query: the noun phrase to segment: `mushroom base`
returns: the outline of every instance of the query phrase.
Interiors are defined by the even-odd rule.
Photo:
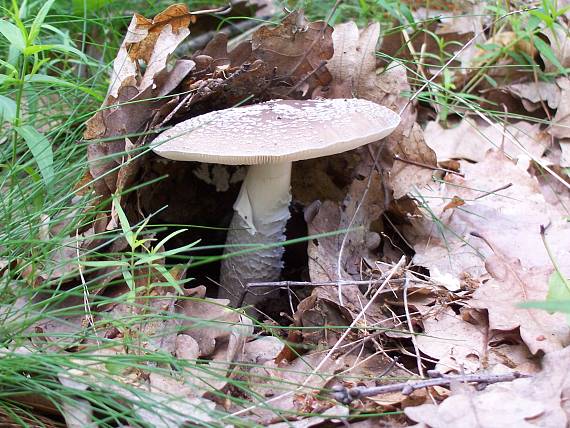
[[[246,250],[254,246],[261,246],[257,250],[243,254],[238,254],[222,261],[220,271],[220,282],[221,286],[218,297],[230,299],[230,306],[235,307],[239,305],[254,305],[270,297],[264,294],[269,290],[265,288],[258,288],[246,291],[246,283],[275,281],[279,279],[283,265],[282,259],[285,248],[281,245],[266,247],[270,245],[284,242],[285,236],[281,231],[272,235],[267,235],[258,232],[253,234],[247,232],[247,223],[236,212],[229,227],[233,230],[241,229],[241,233],[235,233],[229,232],[226,241],[226,247],[224,254]]]

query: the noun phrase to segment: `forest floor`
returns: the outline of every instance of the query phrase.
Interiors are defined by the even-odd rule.
[[[478,2],[346,1],[306,3],[290,10],[277,3],[241,1],[219,4],[93,0],[66,2],[3,2],[0,24],[0,193],[0,426],[135,427],[231,426],[312,427],[449,427],[570,426],[570,77],[570,3],[564,1]],[[293,163],[283,273],[272,282],[242,284],[239,299],[256,294],[256,307],[232,308],[228,299],[218,297],[220,265],[256,257],[261,247],[224,247],[225,239],[246,167],[166,160],[152,152],[152,142],[159,133],[195,116],[275,99],[301,99],[362,98],[398,113],[401,123],[388,137],[355,150]]]

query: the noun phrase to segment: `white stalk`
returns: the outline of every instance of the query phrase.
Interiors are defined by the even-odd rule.
[[[291,196],[290,192],[291,162],[257,165],[250,166],[234,206],[235,211],[226,240],[225,254],[251,248],[250,244],[267,245],[283,242],[286,223],[290,216],[289,207]],[[262,248],[250,253],[234,256],[222,261],[220,276],[221,289],[220,297],[229,299],[232,305],[238,304],[244,287],[250,282],[278,281],[283,265],[282,259],[284,248],[279,245],[269,248]],[[248,293],[243,304],[254,304],[264,299]],[[266,291],[257,289],[257,294]]]

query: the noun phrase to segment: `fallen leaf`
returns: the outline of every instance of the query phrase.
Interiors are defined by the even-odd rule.
[[[518,397],[510,393],[497,391],[492,393],[487,393],[483,395],[457,395],[449,397],[438,406],[431,404],[425,404],[415,407],[409,407],[404,410],[406,415],[412,420],[433,428],[442,428],[452,426],[459,426],[467,428],[493,428],[501,426],[525,427],[530,428],[536,426],[528,421],[540,415],[543,409],[541,405],[530,400]]]
[[[570,328],[567,323],[564,314],[551,314],[545,311],[517,307],[517,304],[531,300],[544,300],[548,291],[548,279],[553,270],[549,266],[545,269],[535,268],[528,269],[523,267],[518,260],[509,260],[504,255],[498,253],[489,257],[486,262],[486,266],[492,278],[476,290],[469,304],[473,307],[487,310],[489,317],[489,326],[492,331],[511,331],[518,328],[522,339],[534,355],[539,351],[549,352],[561,349],[570,344]]]
[[[520,97],[527,111],[532,112],[540,108],[544,105],[552,109],[557,109],[561,100],[561,91],[559,87],[555,82],[535,81],[529,81],[531,82],[515,83],[505,86],[504,89],[513,95]]]
[[[322,412],[321,416],[314,416],[291,422],[282,422],[275,424],[267,425],[271,428],[286,428],[290,427],[295,428],[309,428],[321,424],[326,421],[330,421],[334,423],[338,421],[344,420],[349,413],[348,407],[340,405],[336,405]]]
[[[220,344],[228,341],[233,330],[240,322],[240,313],[227,307],[229,300],[223,299],[209,299],[186,299],[178,303],[177,310],[184,318],[182,322],[183,326],[183,333],[192,337],[198,344],[200,348],[200,357],[206,357],[211,356]]]
[[[417,344],[421,351],[430,356],[437,359],[438,363],[435,369],[443,373],[453,371],[469,373],[474,373],[481,369],[486,362],[487,345],[486,340],[486,325],[477,325],[466,322],[449,308],[440,310],[436,308],[421,317],[425,333],[416,337]]]
[[[548,353],[543,359],[543,370],[532,378],[521,378],[510,382],[494,384],[479,392],[472,389],[461,388],[439,405],[429,404],[404,409],[410,419],[434,428],[453,426],[484,428],[494,428],[500,426],[533,427],[562,427],[567,426],[569,419],[567,399],[569,389],[570,347],[556,352]]]
[[[393,198],[397,200],[404,197],[415,189],[424,187],[433,181],[434,168],[437,166],[436,152],[426,144],[423,131],[417,123],[414,123],[410,131],[404,133],[392,149],[395,159],[389,175],[391,187],[393,191]]]
[[[191,361],[198,359],[200,355],[200,348],[198,342],[191,336],[184,334],[180,334],[176,336],[175,355],[179,358]]]
[[[500,366],[503,370],[518,370],[528,372],[537,371],[531,356],[526,347],[515,343],[511,340],[507,343],[502,343],[500,337],[496,340],[489,332],[489,326],[485,317],[481,316],[476,319],[468,316],[468,309],[464,308],[459,315],[450,308],[441,308],[434,306],[420,316],[424,330],[422,334],[416,337],[417,343],[420,350],[427,355],[437,360],[435,369],[441,373],[455,372],[460,373],[474,373],[484,370],[495,369]]]
[[[560,72],[560,66],[566,68],[570,66],[570,44],[567,37],[568,29],[565,25],[557,22],[552,28],[545,28],[541,33],[548,39],[551,50],[557,63],[553,62],[553,58],[543,50],[540,53],[545,65],[545,72]]]
[[[561,100],[555,115],[548,129],[548,133],[552,136],[556,138],[566,139],[570,138],[570,103],[569,99],[570,95],[570,79],[567,77],[559,77],[557,80],[557,84],[561,91]]]
[[[410,90],[406,75],[406,69],[401,63],[393,62],[380,72],[377,71],[376,49],[380,34],[380,27],[378,23],[371,24],[360,32],[354,21],[337,25],[333,34],[334,54],[327,65],[333,78],[329,87],[323,89],[323,95],[329,98],[359,97],[372,101],[396,111],[400,111],[408,100],[402,93]]]
[[[442,273],[449,273],[459,278],[466,274],[476,279],[485,274],[484,259],[493,253],[482,240],[472,236],[470,232],[476,232],[492,240],[496,250],[512,259],[519,259],[523,267],[553,268],[540,236],[540,226],[552,223],[547,232],[547,239],[551,244],[553,255],[564,272],[570,272],[570,228],[564,221],[564,214],[558,211],[557,207],[548,204],[543,197],[537,180],[500,153],[491,150],[482,162],[473,164],[461,161],[464,178],[451,174],[443,181],[430,187],[418,190],[415,196],[421,205],[425,217],[412,219],[413,227],[407,235],[414,244],[415,253],[414,262],[431,270],[436,268]],[[455,195],[466,201],[465,205],[452,210],[442,211]]]
[[[316,86],[323,86],[329,83],[331,79],[330,73],[324,65],[333,54],[333,45],[331,36],[333,29],[324,21],[306,22],[302,12],[293,12],[288,15],[279,26],[274,27],[266,26],[262,27],[252,35],[252,51],[256,58],[274,67],[277,79],[283,82],[291,81],[295,83],[304,82],[309,86],[302,91],[310,95]],[[290,93],[292,88],[287,88],[283,95]]]
[[[244,349],[244,354],[243,358],[245,362],[256,364],[263,364],[269,361],[275,360],[284,346],[284,342],[280,338],[273,336],[261,336],[256,339],[245,344]]]
[[[454,196],[451,200],[443,209],[444,212],[448,210],[448,209],[452,209],[465,205],[465,201],[459,197],[458,196]]]
[[[536,158],[540,158],[549,146],[549,139],[540,129],[539,125],[521,121],[504,127],[498,126],[490,126],[471,119],[464,119],[457,127],[443,128],[438,122],[432,121],[427,123],[424,134],[427,145],[435,151],[439,162],[455,159],[463,159],[479,163],[485,159],[487,151],[501,149],[510,157],[517,159],[527,155],[516,145],[502,134],[507,133]]]

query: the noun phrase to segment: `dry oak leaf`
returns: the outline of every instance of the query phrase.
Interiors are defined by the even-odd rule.
[[[521,99],[523,105],[527,111],[532,112],[537,110],[545,106],[552,109],[558,108],[561,98],[561,91],[559,87],[555,82],[537,81],[528,81],[530,82],[515,83],[505,86],[504,89],[511,94]]]
[[[570,328],[567,323],[565,315],[557,313],[551,314],[545,311],[535,309],[519,308],[516,304],[532,300],[545,300],[548,288],[548,279],[553,270],[549,267],[525,269],[518,260],[509,260],[503,255],[498,252],[488,258],[485,265],[492,278],[476,290],[470,302],[470,306],[481,309],[486,309],[489,317],[489,328],[493,331],[510,331],[519,329],[520,336],[531,352],[535,354],[540,351],[549,352],[558,350],[570,344]]]
[[[379,242],[374,242],[371,235],[375,233],[371,228],[371,224],[381,216],[385,209],[385,201],[384,188],[380,174],[373,170],[368,177],[354,179],[344,200],[340,202],[325,201],[319,208],[317,213],[308,223],[309,235],[329,232],[346,229],[354,229],[334,236],[322,238],[309,242],[308,250],[309,256],[309,271],[312,281],[329,281],[351,279],[350,275],[359,274],[360,264],[363,258],[373,258],[373,252],[378,246]],[[370,243],[367,248],[363,243]]]
[[[90,173],[96,180],[94,186],[97,194],[106,196],[114,192],[133,177],[138,168],[138,162],[129,162],[126,167],[127,171],[122,171],[123,178],[118,177],[119,173],[113,170],[125,162],[122,157],[113,155],[121,154],[128,150],[129,145],[136,148],[138,142],[136,138],[132,141],[125,136],[146,130],[150,121],[169,101],[163,97],[176,88],[194,67],[194,62],[189,60],[179,60],[170,68],[166,65],[170,55],[175,49],[189,34],[188,26],[193,19],[186,6],[179,4],[171,6],[151,21],[139,15],[134,15],[114,62],[110,85],[107,95],[102,107],[86,124],[84,139],[91,140],[106,138],[106,142],[94,142],[88,146],[88,154]],[[145,72],[141,72],[140,62],[144,62],[146,66]]]
[[[559,64],[564,68],[570,67],[570,42],[568,36],[569,29],[564,25],[557,22],[553,28],[545,28],[542,32],[549,42],[551,49]],[[559,72],[560,70],[559,66],[551,61],[549,57],[545,57],[541,52],[541,56],[544,62],[546,72]]]
[[[349,409],[347,406],[337,405],[322,412],[320,416],[314,416],[295,421],[280,422],[275,424],[268,425],[269,428],[309,428],[318,425],[320,425],[324,422],[330,420],[332,423],[339,422],[349,415]]]
[[[393,199],[400,199],[415,189],[423,187],[427,185],[433,181],[433,170],[429,166],[437,167],[437,161],[436,152],[425,142],[424,133],[419,124],[414,123],[409,131],[404,131],[402,136],[393,148],[393,153],[396,158],[390,172],[390,184],[393,191]],[[414,162],[422,164],[427,166],[420,166],[409,162]]]
[[[442,273],[449,273],[459,278],[466,274],[476,279],[486,273],[484,259],[494,253],[483,240],[473,237],[470,232],[476,232],[492,240],[496,250],[510,258],[519,259],[524,267],[553,268],[540,236],[540,226],[551,224],[546,235],[553,254],[563,272],[570,273],[570,225],[564,221],[564,214],[555,206],[548,204],[543,197],[537,180],[499,152],[490,151],[482,162],[473,164],[461,161],[461,169],[466,174],[463,178],[455,175],[447,176],[445,181],[417,191],[416,199],[422,203],[423,218],[412,219],[413,230],[407,230],[406,236],[415,248],[414,263]],[[462,198],[466,205],[451,210],[443,211],[448,202],[455,196]]]
[[[439,360],[436,369],[443,373],[463,370],[467,373],[474,373],[481,369],[486,351],[485,335],[486,325],[476,325],[466,322],[449,308],[439,310],[433,309],[430,313],[423,315],[422,320],[424,332],[416,338],[419,349],[424,353]]]
[[[252,412],[259,415],[274,415],[275,410],[267,407],[289,410],[303,410],[293,394],[285,394],[290,391],[299,394],[307,394],[312,397],[315,395],[315,390],[324,389],[343,381],[350,382],[360,381],[365,382],[369,381],[374,382],[378,380],[377,375],[391,365],[391,360],[379,353],[373,353],[365,349],[359,349],[345,354],[328,356],[326,352],[318,350],[300,357],[296,359],[288,365],[277,366],[276,362],[270,361],[261,366],[256,366],[252,368],[249,374],[250,387],[261,397],[273,397],[285,395],[278,400],[272,401],[270,406],[259,406]],[[395,377],[406,376],[407,372],[397,367],[390,372]],[[318,372],[314,371],[319,366]]]
[[[570,78],[566,77],[559,77],[556,82],[561,91],[561,99],[557,111],[548,130],[548,133],[555,138],[566,139],[570,138]]]
[[[522,121],[505,126],[490,126],[472,119],[463,119],[458,126],[450,128],[443,128],[437,121],[431,121],[427,123],[424,134],[427,145],[435,151],[439,162],[455,159],[463,159],[475,162],[480,162],[485,160],[487,150],[502,148],[510,157],[517,159],[527,155],[516,145],[502,134],[507,133],[524,147],[530,153],[539,159],[547,149],[550,143],[547,135],[540,130],[540,125]]]
[[[322,388],[333,375],[344,367],[343,361],[330,358],[323,363],[317,375],[307,379],[316,367],[321,364],[325,353],[315,353],[305,355],[296,359],[290,364],[285,367],[278,367],[274,361],[269,361],[259,366],[253,366],[249,373],[248,380],[251,388],[256,394],[251,398],[260,397],[274,397],[284,395],[278,400],[271,401],[271,406],[263,406],[259,405],[251,412],[258,418],[273,418],[278,410],[297,411],[297,404],[293,392],[307,392]],[[298,390],[299,387],[306,383],[305,388]]]
[[[113,73],[111,77],[111,84],[108,95],[117,99],[119,88],[126,86],[135,86],[139,92],[152,85],[154,77],[160,70],[164,69],[169,56],[176,48],[190,33],[188,27],[196,18],[190,14],[186,4],[173,4],[150,20],[138,14],[134,15],[121,46],[113,67]],[[139,74],[139,63],[141,59],[146,65],[146,69],[140,81],[135,77]]]
[[[176,339],[176,354],[179,358],[192,359],[200,357],[209,357],[210,361],[206,363],[197,365],[193,364],[185,366],[183,373],[186,384],[190,386],[200,395],[209,394],[225,387],[228,382],[227,373],[232,362],[241,361],[246,340],[253,334],[253,328],[251,320],[238,312],[226,307],[229,301],[224,299],[187,299],[178,303],[177,308],[182,318],[183,333],[178,335]]]
[[[540,404],[505,391],[498,391],[479,395],[455,395],[448,398],[438,406],[431,404],[425,404],[415,407],[409,407],[404,410],[406,415],[414,421],[421,423],[423,427],[436,428],[458,427],[467,428],[501,428],[506,427],[529,428],[537,426],[526,421],[541,415],[543,408]]]
[[[229,301],[226,299],[217,299],[208,298],[204,299],[185,299],[177,304],[177,312],[184,316],[182,323],[184,328],[183,333],[189,335],[199,344],[201,357],[207,357],[212,355],[221,344],[229,342],[232,332],[241,321],[239,312],[227,308]]]
[[[456,372],[475,373],[481,370],[499,366],[507,370],[523,369],[527,371],[536,371],[532,356],[524,345],[505,343],[494,345],[489,336],[487,320],[483,317],[468,318],[465,307],[458,316],[450,307],[441,309],[434,307],[421,317],[424,330],[422,335],[417,336],[418,347],[424,353],[438,360],[436,368],[440,373]]]
[[[326,201],[321,205],[313,219],[308,223],[309,235],[329,232],[346,229],[352,229],[341,234],[310,241],[308,245],[309,269],[311,280],[317,282],[322,281],[349,280],[354,277],[360,279],[362,260],[377,260],[375,252],[380,242],[378,233],[372,230],[372,224],[383,214],[385,207],[384,187],[380,175],[375,170],[366,178],[358,178],[353,181],[345,198],[342,203]],[[343,302],[339,302],[339,291],[337,287],[316,287],[308,300],[314,298],[312,305],[322,307],[319,317],[324,323],[328,317],[352,320],[369,301],[356,285],[342,285],[341,290]],[[372,305],[368,308],[366,319],[372,324],[387,322],[384,315],[377,305]],[[383,323],[383,327],[391,327]]]
[[[175,49],[189,34],[188,26],[193,19],[185,5],[177,4],[171,6],[151,20],[137,14],[134,15],[114,62],[107,96],[104,102],[104,107],[131,100],[154,84],[158,74],[166,69],[168,57]],[[105,136],[106,117],[110,109],[103,109],[87,122],[87,128],[84,135],[84,139],[93,139]],[[146,68],[145,72],[141,75],[139,61],[144,61]]]
[[[410,89],[407,79],[406,70],[402,64],[395,62],[391,63],[381,72],[377,73],[377,65],[376,48],[380,34],[380,27],[377,22],[360,31],[354,22],[348,22],[336,26],[332,35],[334,47],[334,55],[327,64],[332,76],[332,82],[323,95],[329,98],[359,97],[375,102],[397,111],[401,111],[407,100],[402,94]]]
[[[293,12],[286,17],[279,26],[274,27],[266,26],[262,27],[252,35],[252,50],[257,58],[274,67],[277,78],[283,81],[292,80],[299,83],[303,78],[308,86],[305,92],[310,95],[315,87],[328,84],[331,79],[330,72],[324,66],[333,54],[332,32],[333,28],[323,21],[307,22],[301,12]]]

